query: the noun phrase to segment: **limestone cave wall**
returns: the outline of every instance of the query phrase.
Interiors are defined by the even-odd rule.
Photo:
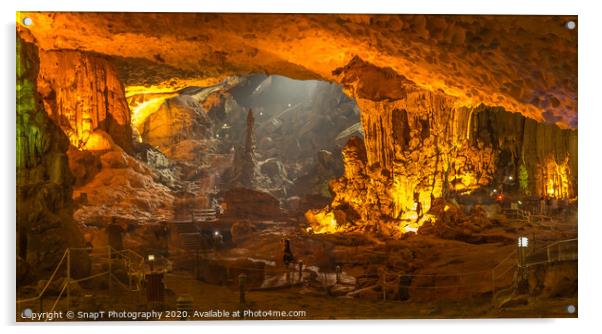
[[[17,215],[17,270],[19,283],[27,283],[29,279],[53,269],[67,247],[84,247],[84,238],[73,220],[72,191],[73,178],[69,169],[66,152],[70,141],[48,116],[38,92],[39,55],[37,47],[31,41],[31,37],[17,34],[17,112],[16,165],[17,187],[16,191]],[[76,269],[74,274],[84,273],[88,267],[86,256],[75,254],[72,260]]]
[[[539,121],[553,122],[564,128],[577,128],[577,46],[578,29],[568,30],[564,25],[570,20],[577,22],[577,16],[463,15],[338,15],[207,13],[114,13],[22,12],[19,17],[30,17],[36,24],[23,28],[32,32],[43,50],[71,50],[89,51],[117,58],[126,86],[150,86],[166,89],[190,80],[198,82],[200,78],[217,83],[227,76],[263,72],[282,75],[297,79],[318,79],[334,81],[333,69],[343,66],[357,56],[379,67],[389,66],[422,88],[456,97],[462,105],[474,107],[480,104],[503,107]]]
[[[415,221],[430,208],[435,200],[453,193],[469,193],[485,186],[503,186],[511,176],[522,192],[533,196],[574,197],[577,192],[577,133],[577,129],[576,31],[568,31],[563,24],[574,16],[522,17],[391,15],[275,15],[222,14],[60,13],[20,13],[33,18],[34,26],[17,28],[33,35],[42,55],[36,86],[49,117],[66,133],[72,145],[83,150],[109,149],[113,142],[129,153],[132,137],[130,110],[119,78],[137,94],[158,93],[167,94],[152,107],[157,110],[175,92],[190,86],[210,86],[230,76],[262,72],[279,74],[300,79],[320,79],[341,83],[360,108],[365,140],[352,139],[344,149],[345,175],[330,184],[335,198],[323,216],[330,222],[341,224],[374,221]],[[142,137],[155,137],[158,146],[172,146],[173,132],[192,137],[181,129],[196,126],[210,134],[196,104],[193,108],[163,108],[156,118],[134,125]],[[136,188],[143,192],[155,188],[153,171],[140,169],[137,173],[145,176]],[[131,166],[120,152],[110,159],[112,166]],[[166,202],[154,199],[142,203],[165,210]],[[173,119],[184,109],[186,124]],[[362,224],[377,229],[378,224]],[[170,194],[166,188],[157,193]]]
[[[550,124],[540,123],[524,117],[519,114],[507,112],[500,108],[489,108],[484,106],[474,109],[474,115],[470,123],[470,144],[474,146],[481,144],[490,147],[497,153],[496,161],[497,183],[504,183],[504,178],[511,177],[518,182],[519,190],[527,195],[544,196],[560,198],[572,198],[577,195],[578,185],[578,130],[564,130]]]
[[[389,68],[379,68],[356,57],[349,65],[335,71],[351,96],[355,97],[359,107],[366,140],[352,139],[344,149],[345,176],[331,183],[331,189],[335,194],[333,201],[321,216],[309,213],[310,221],[323,220],[318,226],[329,228],[323,221],[334,219],[338,225],[355,225],[359,228],[380,229],[381,223],[392,221],[414,223],[429,210],[434,200],[453,194],[469,193],[485,186],[513,189],[512,185],[519,184],[522,192],[528,195],[568,198],[576,195],[577,173],[577,130],[563,130],[552,124],[539,123],[503,109],[483,106],[472,108],[457,106],[454,98],[444,94],[421,89]],[[331,210],[332,217],[324,219]]]
[[[46,110],[53,121],[60,126],[67,135],[72,145],[79,149],[94,150],[107,150],[111,148],[111,140],[127,151],[131,151],[132,133],[130,111],[124,96],[124,88],[110,62],[98,56],[74,50],[56,50],[54,51],[42,51],[40,58],[40,74],[38,78],[38,90],[41,95]]]
[[[68,140],[66,145],[68,168],[75,181],[67,190],[76,203],[69,216],[74,217],[84,230],[91,225],[103,226],[112,220],[131,221],[170,218],[173,197],[169,188],[160,182],[166,177],[134,157],[132,115],[125,94],[125,89],[112,63],[100,55],[74,50],[40,50],[39,55],[39,74],[35,85],[42,107],[50,119],[64,134]],[[164,120],[183,124],[184,120],[173,113],[175,108],[165,108],[168,113],[160,113]],[[91,238],[86,234],[87,242]]]

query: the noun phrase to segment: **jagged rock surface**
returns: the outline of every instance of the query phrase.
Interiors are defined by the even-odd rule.
[[[169,157],[178,156],[177,145],[181,142],[187,140],[205,140],[212,137],[211,122],[202,106],[192,96],[184,95],[180,95],[166,100],[156,111],[149,115],[139,127],[138,131],[142,141],[157,147],[165,154]]]
[[[242,187],[249,189],[256,189],[261,188],[262,180],[264,178],[259,169],[256,156],[255,122],[254,118],[253,111],[249,110],[247,114],[244,145],[236,145],[235,150],[234,157],[231,169],[227,171],[225,176],[226,182],[227,188]]]
[[[43,99],[45,108],[51,118],[64,132],[69,137],[71,144],[80,149],[95,150],[106,150],[110,148],[106,134],[117,144],[127,151],[131,151],[132,131],[130,125],[130,112],[124,96],[124,88],[111,64],[105,59],[77,51],[66,50],[42,52],[41,57],[40,74],[38,78],[38,89]]]
[[[330,184],[335,196],[332,203],[324,212],[325,217],[333,214],[339,226],[352,225],[391,233],[379,223],[393,221],[397,225],[407,221],[415,221],[430,209],[434,199],[448,196],[453,192],[469,192],[482,186],[503,184],[506,178],[518,179],[520,166],[524,165],[529,176],[524,191],[538,196],[559,195],[550,193],[548,183],[554,189],[563,188],[562,197],[569,197],[576,192],[577,131],[560,129],[556,126],[537,123],[520,115],[493,108],[482,107],[473,109],[455,106],[455,99],[445,95],[419,89],[404,77],[397,75],[388,68],[381,69],[356,58],[350,65],[336,71],[351,96],[355,96],[360,107],[365,136],[365,142],[357,138],[351,139],[343,151],[346,175]],[[552,175],[547,175],[550,158],[554,165],[565,164],[570,167],[566,173],[551,167]],[[308,215],[315,226],[330,224],[331,218],[322,221],[313,214]],[[358,216],[363,223],[354,220]]]
[[[275,73],[293,78],[334,80],[333,70],[350,62],[355,55],[380,67],[388,66],[426,90],[455,96],[459,104],[474,108],[481,103],[506,109],[536,120],[556,123],[562,127],[577,128],[577,29],[569,30],[564,26],[569,19],[577,22],[577,16],[485,16],[463,15],[335,15],[207,14],[181,13],[175,14],[125,13],[29,13],[24,13],[36,23],[28,28],[36,36],[42,49],[76,49],[96,52],[129,60],[140,68],[153,68],[153,75],[142,80],[132,75],[126,85],[152,84],[169,85],[173,78],[206,78],[218,82],[225,76],[261,72]],[[131,73],[133,65],[126,68]]]
[[[283,212],[281,208],[278,200],[269,194],[264,192],[243,188],[234,188],[224,193],[225,215],[229,217],[236,217],[248,219],[255,218],[262,219],[279,218],[283,216]]]
[[[50,119],[45,110],[37,90],[37,79],[39,71],[39,62],[38,51],[35,45],[25,40],[19,35],[17,39],[17,118],[16,159],[17,187],[16,191],[17,215],[17,272],[22,274],[17,279],[18,284],[26,283],[36,277],[46,277],[54,267],[68,247],[84,247],[84,239],[72,218],[73,209],[71,200],[73,177],[69,169],[66,152],[69,144],[68,139]],[[85,254],[74,254],[72,261],[74,270],[73,275],[79,276],[85,275],[90,266]]]

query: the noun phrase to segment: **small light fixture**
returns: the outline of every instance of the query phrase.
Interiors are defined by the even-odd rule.
[[[493,193],[497,193],[497,189],[493,189]]]
[[[511,176],[509,176],[509,180],[512,181],[513,179],[513,177]]]
[[[522,201],[519,200],[518,203],[520,205],[524,204],[522,202]]]
[[[528,238],[523,236],[518,238],[518,247],[522,247],[524,248],[528,247]]]
[[[219,231],[215,231],[214,234],[216,236],[218,236],[219,235]]]
[[[154,271],[154,267],[155,255],[153,254],[149,254],[148,256],[148,260],[150,268],[150,272],[153,273]]]

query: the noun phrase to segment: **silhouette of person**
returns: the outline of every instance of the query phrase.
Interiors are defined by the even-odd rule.
[[[294,257],[290,247],[290,240],[288,239],[283,239],[283,247],[284,245],[283,254],[283,261],[286,267],[287,266],[288,267],[290,263],[293,263],[294,259]]]

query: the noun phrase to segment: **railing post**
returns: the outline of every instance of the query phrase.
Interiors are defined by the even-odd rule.
[[[289,286],[292,285],[291,278],[291,273],[290,264],[286,264],[286,279],[287,283]]]
[[[240,273],[238,277],[239,281],[240,296],[239,300],[241,305],[242,306],[246,304],[246,298],[245,294],[246,290],[247,276],[245,273]]]
[[[492,277],[492,300],[495,307],[497,305],[496,294],[495,277],[495,267],[492,271],[491,275]]]
[[[379,268],[379,278],[382,290],[382,294],[383,300],[386,300],[386,273],[384,269],[385,268]]]
[[[195,250],[195,279],[197,279],[198,280],[200,276],[199,263],[200,262],[199,257],[199,247],[196,247]]]
[[[129,290],[132,290],[132,262],[130,257],[128,257],[127,259],[126,257],[128,276],[128,286]]]
[[[109,298],[113,297],[112,296],[112,262],[111,255],[112,257],[111,251],[111,247],[109,244],[107,253],[108,257],[108,282]]]
[[[67,307],[70,308],[71,302],[71,295],[70,291],[71,279],[71,273],[70,275],[71,269],[71,249],[67,248],[67,271],[66,280],[67,288],[66,286],[67,300]]]

